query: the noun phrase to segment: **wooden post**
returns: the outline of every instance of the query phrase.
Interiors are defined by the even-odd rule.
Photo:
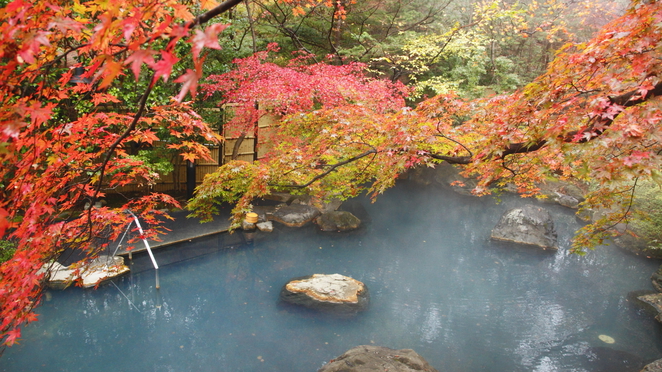
[[[187,199],[192,199],[196,185],[196,166],[195,162],[188,160],[187,161],[186,173],[187,183]]]

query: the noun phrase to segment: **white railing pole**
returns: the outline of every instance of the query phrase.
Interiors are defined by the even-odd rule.
[[[144,237],[144,236],[144,232],[142,228],[138,218],[137,217],[132,211],[128,210],[127,211],[133,218],[138,228],[140,234],[143,238],[142,239],[147,250],[150,258],[156,271],[156,289],[159,289],[160,287],[159,277],[158,272],[158,265],[155,259],[148,242],[147,241]]]

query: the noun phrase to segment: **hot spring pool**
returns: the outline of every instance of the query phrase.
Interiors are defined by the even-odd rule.
[[[546,252],[491,243],[487,237],[504,210],[530,200],[506,197],[498,204],[492,199],[460,196],[449,190],[403,184],[389,191],[374,204],[363,198],[348,204],[365,223],[361,230],[340,234],[320,233],[312,226],[296,229],[278,227],[276,232],[257,239],[252,245],[227,248],[229,237],[219,235],[155,252],[157,261],[174,263],[160,265],[161,290],[154,289],[155,277],[147,257],[135,257],[132,273],[92,291],[78,288],[48,292],[38,310],[40,320],[24,328],[21,344],[7,349],[0,361],[1,371],[259,371],[314,372],[326,362],[356,345],[372,344],[396,348],[413,348],[439,371],[639,371],[643,364],[662,357],[662,327],[652,316],[627,301],[628,292],[652,288],[649,278],[660,264],[629,255],[612,246],[601,247],[583,257],[568,254],[569,240],[578,225],[571,211],[555,206],[545,206],[554,214],[561,248],[558,252]],[[288,279],[314,273],[340,273],[365,282],[371,291],[371,308],[353,319],[338,319],[284,306],[277,301],[280,288]],[[611,336],[615,343],[605,343],[599,335]]]

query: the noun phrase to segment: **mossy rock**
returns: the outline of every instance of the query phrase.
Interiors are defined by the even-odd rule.
[[[361,224],[361,220],[348,211],[332,211],[321,215],[316,218],[315,222],[322,231],[348,231],[357,229]]]
[[[438,372],[425,359],[413,350],[409,349],[404,349],[396,350],[380,346],[366,345],[362,345],[353,348],[333,360],[317,371],[320,372],[375,372],[380,371],[403,372]]]
[[[662,259],[662,249],[652,247],[645,238],[640,238],[635,230],[634,235],[626,232],[614,239],[614,243],[621,248],[637,255],[655,259]],[[633,230],[631,226],[629,230]]]

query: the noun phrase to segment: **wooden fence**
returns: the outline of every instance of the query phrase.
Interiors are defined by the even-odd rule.
[[[237,132],[224,127],[224,141],[219,145],[208,145],[212,160],[196,160],[195,165],[195,184],[199,185],[207,174],[214,172],[220,166],[231,160],[237,145],[236,159],[251,162],[262,158],[271,147],[270,138],[278,119],[272,115],[265,115],[259,119],[257,129],[251,133],[247,133],[241,141],[237,136],[228,136],[233,132]],[[159,181],[155,185],[132,184],[113,190],[106,190],[110,192],[124,193],[154,191],[159,192],[187,192],[187,163],[180,158],[182,157],[178,155],[170,159],[174,167],[174,172],[161,176]],[[223,123],[228,121],[227,113],[232,111],[233,104],[221,111],[225,117],[221,119]]]

